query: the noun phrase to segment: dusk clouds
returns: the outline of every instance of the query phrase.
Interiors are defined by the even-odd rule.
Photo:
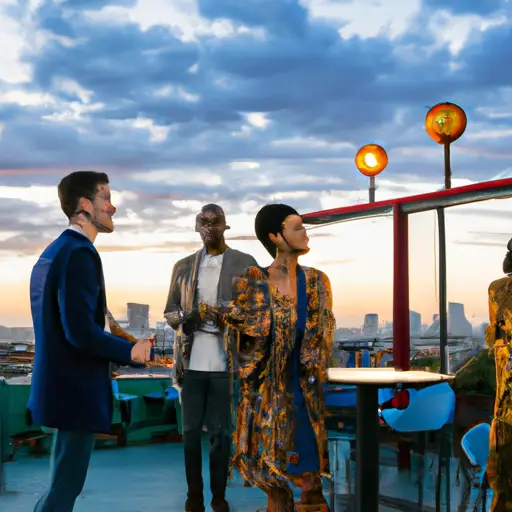
[[[192,214],[196,204],[212,200],[225,203],[233,214],[253,211],[263,203],[283,196],[304,211],[323,208],[326,194],[344,198],[367,185],[354,169],[353,158],[358,146],[375,139],[386,146],[391,160],[385,174],[391,188],[429,182],[434,190],[442,184],[440,149],[425,134],[423,124],[427,108],[441,101],[454,101],[465,108],[469,120],[466,135],[453,147],[454,177],[481,181],[509,172],[511,155],[512,107],[510,55],[512,46],[509,2],[493,0],[472,3],[440,0],[383,1],[267,0],[116,0],[10,1],[1,2],[0,71],[0,182],[3,200],[1,229],[10,226],[9,248],[32,232],[44,237],[53,222],[59,223],[58,213],[46,214],[55,206],[26,191],[13,198],[6,188],[33,185],[53,188],[64,173],[81,168],[104,170],[111,175],[114,188],[129,195],[117,215],[127,223],[170,221]],[[33,230],[36,218],[43,218],[42,225]],[[189,201],[183,208],[176,205],[175,201]],[[20,221],[17,211],[30,214]]]

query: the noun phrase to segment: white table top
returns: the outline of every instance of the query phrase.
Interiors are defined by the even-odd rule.
[[[392,368],[328,368],[328,380],[330,383],[359,384],[363,385],[368,384],[384,385],[389,384],[404,384],[408,383],[413,384],[429,383],[444,382],[452,380],[455,376],[423,371],[397,371]]]
[[[141,373],[137,374],[137,373],[122,374],[117,377],[116,376],[116,380],[137,379],[171,379],[171,375],[167,373],[159,372],[152,373]]]
[[[17,376],[6,379],[7,386],[8,385],[30,385],[31,383],[31,375],[28,375],[24,376]]]

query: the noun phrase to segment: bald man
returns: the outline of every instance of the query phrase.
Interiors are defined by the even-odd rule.
[[[225,496],[228,476],[231,447],[230,428],[230,416],[232,400],[232,376],[236,348],[230,342],[225,345],[223,327],[219,325],[215,318],[202,319],[198,311],[198,304],[216,305],[232,300],[232,278],[245,274],[249,266],[257,265],[255,259],[248,254],[229,248],[223,235],[228,228],[223,209],[214,203],[203,206],[197,217],[195,229],[200,235],[203,242],[203,249],[177,262],[173,269],[167,303],[164,314],[170,326],[176,330],[174,377],[175,385],[180,389],[183,415],[183,437],[188,495],[185,507],[186,512],[204,512],[202,468],[202,426],[206,425],[210,439],[210,483],[212,495],[211,506],[214,512],[230,512]]]

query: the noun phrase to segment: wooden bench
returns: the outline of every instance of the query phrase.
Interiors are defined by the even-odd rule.
[[[30,447],[32,453],[36,455],[43,455],[49,453],[44,443],[46,439],[50,438],[52,434],[39,431],[31,431],[27,432],[19,433],[11,436],[12,446],[12,453],[7,460],[13,461],[16,450],[21,446],[25,445]]]

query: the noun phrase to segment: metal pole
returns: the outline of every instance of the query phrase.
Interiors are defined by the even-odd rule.
[[[371,176],[370,178],[369,193],[369,203],[374,203],[375,201],[375,176]]]
[[[445,176],[445,189],[451,189],[451,174],[450,151],[450,142],[445,142],[444,147],[444,154]]]
[[[447,291],[446,248],[445,217],[443,207],[437,210],[438,221],[439,241],[439,254],[438,258],[439,276],[439,311],[440,345],[440,372],[445,375],[448,370],[448,338],[447,315]]]
[[[398,204],[394,206],[394,265],[393,288],[393,354],[394,368],[397,370],[402,370],[406,371],[410,369],[410,330],[409,307],[409,272],[408,249],[408,215],[402,212]]]
[[[440,207],[437,211],[438,217],[439,247],[439,260],[438,264],[439,272],[439,316],[440,338],[440,372],[444,374],[448,373],[448,352],[447,297],[446,240],[445,220],[444,209]],[[444,150],[445,178],[445,188],[450,190],[451,186],[450,143],[444,143]]]

